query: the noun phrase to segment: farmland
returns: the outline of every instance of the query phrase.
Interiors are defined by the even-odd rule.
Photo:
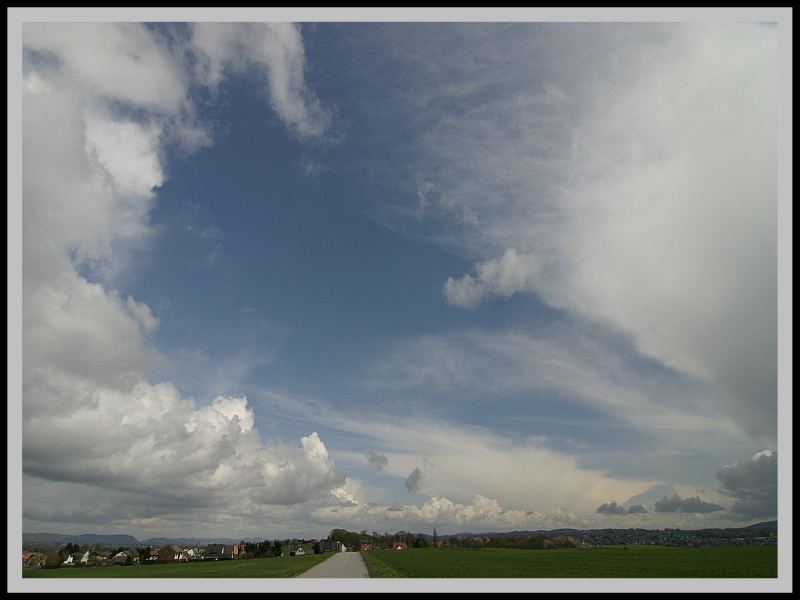
[[[179,564],[162,564],[135,566],[82,567],[73,567],[53,569],[44,569],[23,567],[23,578],[286,578],[293,577],[330,557],[333,553],[298,557],[261,558],[241,560],[207,561]]]
[[[777,547],[676,548],[659,546],[629,546],[621,547],[545,550],[491,549],[416,549],[407,551],[377,550],[363,552],[373,577],[439,578],[772,578],[777,577]]]

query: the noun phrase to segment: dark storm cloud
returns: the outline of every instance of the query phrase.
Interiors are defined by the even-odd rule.
[[[724,466],[715,474],[723,487],[720,491],[736,499],[731,511],[749,517],[768,517],[777,515],[777,451],[767,450],[756,454],[749,461],[739,462]]]
[[[596,512],[598,513],[610,515],[621,515],[626,513],[625,507],[620,506],[616,501],[609,503],[604,503],[597,507]]]
[[[655,511],[666,513],[706,513],[725,510],[722,507],[714,503],[702,501],[699,496],[691,497],[683,499],[676,494],[671,498],[665,497],[655,503]]]
[[[388,458],[384,455],[376,453],[372,451],[368,451],[365,455],[367,461],[371,467],[377,471],[382,470],[388,463]]]
[[[420,486],[422,477],[422,472],[419,467],[415,467],[414,469],[405,481],[405,485],[409,492],[416,493]]]

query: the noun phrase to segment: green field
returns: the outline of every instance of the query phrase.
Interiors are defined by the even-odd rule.
[[[657,546],[628,546],[627,549],[621,547],[545,550],[493,549],[447,549],[373,550],[362,553],[369,566],[372,577],[435,578],[722,578],[777,578],[777,547],[680,548]]]
[[[288,578],[293,577],[332,556],[334,553],[298,557],[268,558],[259,558],[242,560],[212,561],[178,564],[162,564],[135,566],[82,567],[72,567],[53,569],[42,569],[30,567],[22,567],[23,578]]]

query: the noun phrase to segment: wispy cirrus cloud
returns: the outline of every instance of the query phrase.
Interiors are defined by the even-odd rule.
[[[774,28],[732,24],[547,24],[532,28],[512,24],[397,26],[380,31],[393,42],[376,60],[408,92],[386,99],[386,123],[402,114],[406,126],[396,145],[377,139],[373,151],[407,174],[404,202],[395,202],[375,211],[388,226],[432,239],[476,265],[475,272],[453,273],[442,281],[446,299],[458,306],[474,307],[491,297],[529,291],[559,311],[583,316],[628,336],[640,353],[710,386],[719,411],[731,417],[754,441],[771,445],[775,441],[777,316],[776,185],[777,35]],[[455,215],[467,209],[477,217],[468,223]]]
[[[507,394],[557,392],[579,403],[643,430],[680,432],[708,430],[730,435],[736,430],[709,405],[703,387],[667,370],[643,371],[640,364],[630,358],[624,349],[588,326],[579,328],[572,326],[551,326],[545,330],[487,331],[477,330],[436,335],[424,335],[393,345],[367,369],[364,380],[366,389],[377,392],[405,393],[422,390],[475,395],[496,402]],[[672,381],[672,387],[664,385],[665,380]]]

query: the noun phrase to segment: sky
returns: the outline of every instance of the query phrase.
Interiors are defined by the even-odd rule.
[[[604,527],[689,528],[736,526],[777,518],[777,239],[778,29],[764,23],[27,23],[23,25],[22,136],[22,530],[63,533],[125,533],[139,537],[324,537],[330,529],[439,533]]]

